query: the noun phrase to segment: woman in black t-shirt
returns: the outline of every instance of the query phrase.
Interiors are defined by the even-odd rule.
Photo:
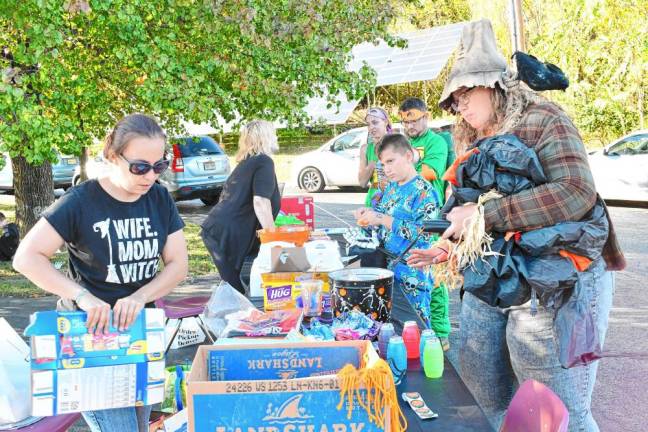
[[[120,120],[106,140],[103,156],[112,169],[108,176],[85,182],[71,189],[44,212],[43,216],[27,234],[17,250],[13,264],[16,269],[41,288],[59,296],[69,304],[87,312],[87,327],[89,332],[100,333],[109,331],[111,308],[113,317],[112,324],[122,330],[128,328],[146,305],[167,294],[186,276],[188,264],[186,245],[182,229],[184,224],[169,193],[155,181],[170,164],[164,156],[166,137],[159,125],[150,117],[135,113]],[[142,406],[82,413],[93,432],[147,431],[151,406]],[[69,253],[69,273],[67,277],[55,269],[48,259],[65,244]],[[160,257],[164,264],[164,269],[158,272]]]
[[[238,164],[225,183],[219,203],[212,209],[202,225],[201,235],[206,247],[210,253],[222,279],[244,294],[244,288],[240,278],[241,269],[246,256],[258,253],[259,243],[256,234],[257,229],[274,227],[274,220],[280,209],[280,196],[273,163],[270,155],[278,150],[278,143],[274,127],[269,121],[255,120],[242,127],[239,142],[239,148],[236,158]]]

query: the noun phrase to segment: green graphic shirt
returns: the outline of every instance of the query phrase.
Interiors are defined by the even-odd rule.
[[[414,138],[410,138],[410,142],[412,146],[419,155],[419,159],[415,166],[418,173],[421,173],[423,163],[435,171],[437,179],[429,181],[437,192],[443,204],[445,201],[445,187],[444,183],[441,179],[446,169],[448,161],[448,153],[449,147],[445,139],[440,135],[429,129],[426,132]]]

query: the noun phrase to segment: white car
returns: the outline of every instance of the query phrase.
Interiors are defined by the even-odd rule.
[[[311,193],[320,192],[327,186],[350,187],[359,187],[358,176],[359,152],[361,145],[367,142],[368,131],[366,126],[349,130],[333,138],[316,150],[298,156],[293,160],[291,178],[299,188]]]
[[[359,127],[344,132],[333,138],[316,150],[300,155],[294,159],[291,170],[291,180],[300,188],[311,193],[321,192],[326,186],[349,187],[366,187],[358,183],[358,172],[360,152],[360,147],[367,142],[368,132],[368,127]],[[451,126],[453,122],[445,120],[429,121],[428,126],[435,131]],[[393,125],[394,132],[403,133],[403,126],[398,123]]]
[[[594,178],[597,190],[604,200],[617,200],[641,202],[648,203],[648,130],[641,130],[629,134],[619,139],[601,150],[590,153],[589,158],[590,167]]]

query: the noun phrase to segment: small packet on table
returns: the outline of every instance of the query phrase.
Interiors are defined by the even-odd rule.
[[[418,392],[403,392],[402,395],[402,399],[409,404],[412,409],[417,415],[417,416],[423,420],[434,419],[438,418],[438,414],[433,412],[425,403],[421,396]]]

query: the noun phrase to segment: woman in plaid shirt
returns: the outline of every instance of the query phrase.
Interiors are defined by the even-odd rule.
[[[458,58],[450,74],[440,101],[441,107],[458,115],[453,138],[459,155],[478,139],[504,133],[512,133],[536,152],[548,179],[547,183],[515,194],[488,201],[483,205],[486,230],[499,232],[524,231],[568,221],[578,221],[594,206],[597,196],[585,149],[576,128],[561,108],[524,87],[508,69],[505,58],[498,52],[490,22],[484,20],[465,25]],[[492,307],[469,293],[465,293],[462,304],[459,352],[461,376],[497,430],[515,390],[525,380],[534,379],[547,385],[562,399],[569,411],[569,431],[599,431],[590,409],[598,362],[566,369],[562,367],[558,358],[558,347],[553,329],[555,309],[540,306],[534,316],[529,303],[508,308]],[[602,345],[607,328],[614,289],[613,271],[623,270],[625,262],[610,220],[610,228],[602,257],[594,261],[586,271],[592,313]],[[458,238],[464,230],[464,222],[477,211],[476,203],[453,208],[446,218],[452,223],[443,238]],[[409,263],[415,267],[437,263],[444,252],[439,249],[412,251]]]

